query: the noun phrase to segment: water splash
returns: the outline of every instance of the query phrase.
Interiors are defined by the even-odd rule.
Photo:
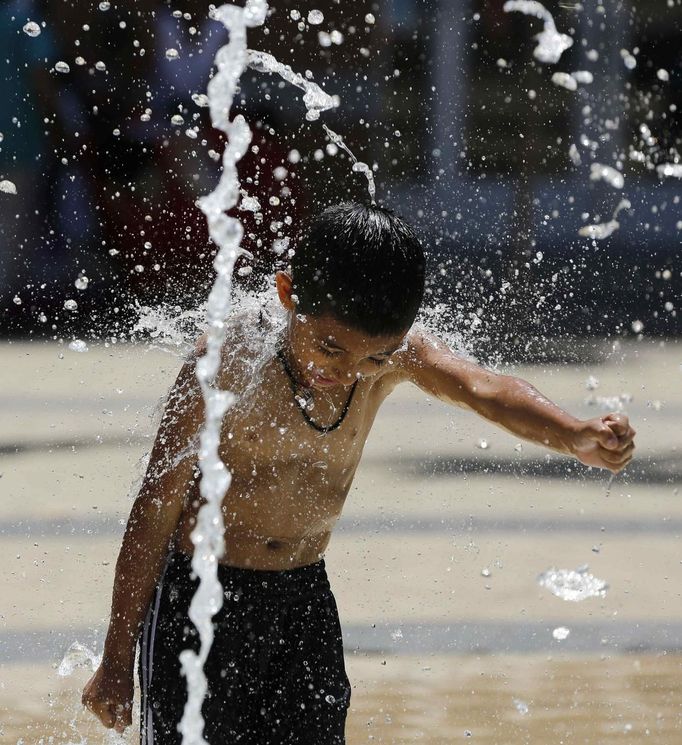
[[[32,21],[28,21],[23,27],[24,33],[31,37],[38,37],[41,33],[41,29],[38,23]]]
[[[325,124],[323,124],[325,131],[332,142],[347,153],[353,162],[352,171],[358,173],[363,173],[367,179],[368,183],[368,190],[372,203],[375,204],[375,197],[376,191],[374,178],[372,170],[366,163],[359,161],[354,154],[346,144],[341,136],[332,130]]]
[[[247,50],[247,63],[250,68],[261,73],[274,73],[279,75],[287,82],[304,91],[303,102],[306,109],[306,120],[311,121],[319,120],[320,112],[336,108],[340,102],[339,97],[329,95],[315,83],[294,72],[291,67],[279,62],[272,54],[254,50]]]
[[[571,91],[577,90],[577,81],[571,74],[563,72],[554,72],[551,79],[553,84]]]
[[[617,206],[610,220],[604,223],[593,224],[584,226],[578,230],[578,234],[581,236],[599,240],[609,237],[612,233],[619,229],[620,224],[616,217],[622,210],[631,208],[631,202],[627,199],[622,199]]]
[[[608,584],[602,580],[589,573],[589,567],[585,565],[574,570],[552,568],[539,575],[537,584],[547,589],[562,600],[573,602],[579,602],[591,597],[604,598],[608,589]]]
[[[98,655],[80,642],[76,641],[69,648],[62,659],[57,669],[57,674],[62,677],[69,677],[77,668],[86,668],[93,672],[98,669],[101,662],[102,656]]]
[[[556,628],[552,631],[552,635],[555,640],[560,641],[567,639],[570,634],[570,630],[566,627],[561,626]]]
[[[590,180],[594,181],[603,180],[614,188],[621,189],[624,187],[624,177],[622,173],[613,167],[597,163],[592,163],[590,167]]]
[[[215,58],[216,72],[208,85],[207,93],[213,126],[227,134],[228,144],[223,153],[221,178],[214,191],[197,202],[207,219],[210,236],[219,250],[214,262],[217,276],[207,302],[207,352],[197,361],[196,374],[205,402],[206,416],[200,435],[199,466],[201,471],[200,492],[205,502],[197,516],[197,523],[190,537],[194,546],[192,568],[200,582],[190,605],[189,616],[199,633],[200,649],[198,654],[188,649],[179,654],[182,670],[187,680],[188,698],[179,727],[185,745],[207,745],[202,733],[203,723],[201,708],[208,687],[203,668],[214,639],[212,618],[223,606],[223,590],[217,578],[218,560],[224,555],[224,527],[221,505],[231,481],[231,474],[219,457],[220,433],[223,417],[236,400],[232,393],[217,389],[214,384],[226,335],[226,319],[230,311],[233,267],[242,252],[240,248],[243,231],[240,221],[226,213],[237,204],[240,195],[237,163],[245,153],[251,140],[251,132],[242,115],[230,120],[230,112],[239,79],[249,60],[246,44],[246,30],[264,24],[268,8],[266,0],[248,0],[243,8],[227,4],[211,9],[211,17],[221,22],[229,32],[229,42],[218,51]]]
[[[527,703],[520,699],[514,698],[513,703],[516,710],[521,716],[526,716],[529,712],[529,707]]]
[[[682,178],[682,164],[670,163],[665,163],[657,166],[656,167],[657,174],[662,178],[667,177],[671,177]]]
[[[548,64],[554,64],[558,62],[563,52],[572,46],[574,40],[569,36],[558,32],[552,16],[542,4],[533,0],[507,0],[502,8],[506,12],[517,12],[536,17],[543,21],[544,25],[543,31],[534,37],[537,41],[537,45],[533,52],[534,57],[540,62]]]
[[[310,25],[320,25],[324,21],[324,17],[323,12],[317,9],[313,9],[308,12],[307,20]]]
[[[591,72],[582,70],[569,73],[563,72],[556,72],[552,74],[551,82],[560,87],[563,87],[571,91],[576,91],[579,83],[582,84],[589,84],[593,82],[594,78]]]

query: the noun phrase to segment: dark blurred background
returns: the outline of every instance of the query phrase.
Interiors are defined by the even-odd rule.
[[[269,52],[341,98],[340,107],[306,123],[299,91],[270,76],[246,71],[234,110],[245,115],[254,132],[252,150],[240,165],[243,187],[263,207],[258,214],[242,211],[254,271],[236,281],[258,287],[285,259],[272,250],[275,239],[295,237],[306,217],[343,198],[367,199],[366,181],[328,139],[321,122],[340,134],[359,159],[376,167],[377,200],[417,224],[430,251],[428,303],[446,303],[453,326],[467,332],[482,355],[493,346],[516,358],[542,353],[548,339],[588,339],[595,336],[680,333],[682,180],[659,177],[655,165],[679,161],[682,96],[682,5],[679,0],[547,2],[558,29],[575,40],[556,65],[537,63],[532,54],[542,21],[519,13],[504,13],[501,1],[466,0],[316,1],[309,6],[274,0],[267,26],[249,33],[249,46]],[[222,25],[208,19],[208,5],[194,0],[86,3],[79,0],[2,0],[0,7],[0,177],[16,184],[17,195],[0,193],[0,292],[4,335],[68,340],[72,335],[128,338],[140,305],[167,304],[184,310],[201,304],[213,282],[213,249],[195,200],[215,185],[223,142],[201,103],[216,50],[228,39]],[[577,234],[582,225],[607,222],[623,197],[632,205],[619,214],[620,229],[598,242]],[[619,168],[626,179],[622,191],[589,178],[591,162]],[[570,91],[551,83],[554,71],[590,70],[595,80]],[[314,7],[325,15],[320,26],[306,23],[307,11]],[[40,24],[41,34],[32,37],[22,29],[29,20]]]

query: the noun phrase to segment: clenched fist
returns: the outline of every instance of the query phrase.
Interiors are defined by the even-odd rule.
[[[134,680],[132,671],[108,666],[103,662],[85,686],[82,697],[82,704],[98,717],[105,727],[112,728],[121,733],[132,724],[132,707],[134,692]]]
[[[586,465],[609,469],[615,474],[627,466],[632,459],[635,447],[634,438],[636,433],[629,423],[628,417],[620,413],[611,413],[581,422],[574,435],[571,449],[576,458]]]

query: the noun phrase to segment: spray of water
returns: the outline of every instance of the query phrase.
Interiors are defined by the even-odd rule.
[[[236,400],[232,393],[217,389],[214,384],[226,335],[226,319],[230,310],[232,274],[235,263],[242,253],[240,247],[243,231],[240,221],[227,215],[227,210],[236,205],[240,195],[237,167],[251,140],[251,133],[243,117],[237,116],[232,122],[229,116],[238,81],[248,62],[246,43],[247,28],[259,26],[265,22],[268,5],[264,0],[248,0],[244,8],[226,4],[212,10],[212,17],[223,24],[229,32],[229,42],[219,50],[215,58],[216,72],[207,89],[212,124],[227,135],[228,144],[223,154],[221,176],[216,190],[197,201],[207,219],[210,236],[219,249],[214,264],[217,276],[207,302],[207,352],[197,361],[196,373],[205,403],[206,417],[200,436],[199,465],[201,472],[200,492],[205,502],[197,515],[197,524],[190,537],[194,546],[192,567],[200,582],[189,609],[189,616],[199,633],[200,649],[198,654],[191,650],[184,650],[180,655],[182,670],[187,680],[188,698],[179,728],[185,745],[207,745],[203,735],[203,720],[201,709],[207,687],[203,667],[214,638],[212,618],[222,608],[223,592],[217,577],[218,560],[224,555],[224,527],[221,508],[224,496],[230,486],[231,475],[219,455],[220,433],[223,416]]]
[[[372,169],[366,163],[359,161],[344,141],[342,137],[332,130],[325,124],[323,124],[324,129],[331,141],[347,153],[353,162],[352,171],[358,173],[364,174],[368,182],[368,190],[372,203],[375,204],[375,199],[376,189]]]
[[[572,46],[574,40],[569,36],[558,32],[552,16],[542,4],[533,0],[508,0],[503,7],[504,12],[517,12],[536,17],[542,20],[544,24],[543,31],[535,36],[537,45],[533,52],[535,58],[542,63],[553,64],[558,62],[563,52]]]
[[[592,597],[604,598],[608,589],[608,584],[590,573],[589,566],[585,565],[574,570],[552,568],[541,574],[538,578],[538,584],[547,589],[560,599],[571,602],[579,602]]]

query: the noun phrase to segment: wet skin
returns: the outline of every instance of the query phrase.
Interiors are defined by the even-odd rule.
[[[225,417],[221,440],[221,457],[234,476],[223,503],[225,554],[220,561],[235,566],[262,569],[287,569],[316,562],[322,557],[351,485],[366,440],[380,405],[399,380],[394,354],[403,341],[405,333],[372,338],[329,317],[300,319],[291,313],[283,350],[291,373],[300,386],[312,392],[313,407],[308,416],[322,427],[336,422],[350,398],[353,382],[357,382],[347,414],[339,429],[321,434],[305,420],[282,361],[275,356],[266,363],[256,390],[241,399]],[[176,549],[191,554],[194,549],[190,537],[201,502],[197,480],[192,481],[173,541]],[[221,386],[239,392],[245,360],[227,366],[223,370]]]
[[[438,338],[416,331],[373,337],[328,316],[298,318],[290,277],[281,271],[276,278],[279,297],[289,316],[282,349],[296,383],[311,390],[315,406],[309,415],[321,426],[336,422],[358,380],[345,421],[335,430],[322,434],[305,421],[281,360],[273,354],[252,386],[248,354],[259,355],[258,345],[241,343],[253,335],[258,318],[232,331],[223,349],[218,385],[241,396],[224,418],[220,454],[234,476],[223,502],[225,553],[220,559],[224,564],[262,570],[283,570],[314,563],[322,557],[349,490],[369,432],[381,403],[400,382],[408,381],[445,402],[470,409],[516,435],[578,459],[583,463],[617,472],[631,462],[635,433],[625,416],[615,413],[581,421],[560,409],[528,383],[516,377],[496,374],[456,355]],[[195,374],[196,361],[206,350],[202,338],[184,365],[168,398],[143,482],[132,508],[117,561],[110,622],[104,646],[102,663],[85,688],[82,700],[106,726],[121,730],[130,724],[136,640],[170,547],[192,555],[191,535],[202,500],[198,488],[196,439],[204,421],[204,405]]]
[[[294,379],[313,392],[314,409],[309,414],[320,426],[335,423],[349,398],[353,381],[358,381],[346,418],[337,430],[321,434],[305,421],[281,360],[275,357],[266,364],[257,388],[226,415],[221,441],[221,457],[233,473],[233,482],[223,501],[225,553],[220,561],[234,566],[274,570],[287,569],[316,562],[323,556],[353,480],[368,435],[381,403],[399,383],[409,380],[439,398],[468,407],[520,435],[579,458],[584,463],[620,470],[632,457],[634,431],[624,417],[593,421],[590,427],[562,411],[524,381],[495,374],[458,358],[438,340],[415,332],[372,337],[330,317],[297,317],[289,275],[278,273],[277,284],[281,302],[290,313],[283,350]],[[191,554],[194,549],[190,538],[201,502],[196,479],[191,486],[173,539],[176,549]],[[225,366],[220,386],[238,392],[244,360]],[[600,444],[609,435],[615,436],[610,450]]]

